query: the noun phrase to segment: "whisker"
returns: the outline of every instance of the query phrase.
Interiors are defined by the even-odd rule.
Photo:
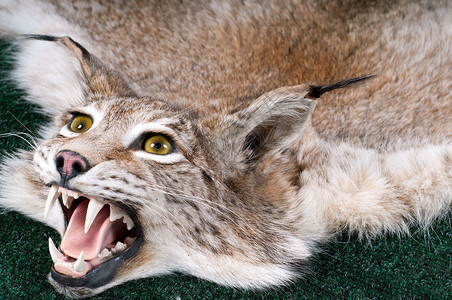
[[[19,132],[17,133],[4,133],[0,134],[0,138],[12,137],[16,137],[19,138],[27,143],[32,149],[36,149],[38,146],[34,137],[31,135],[27,133],[23,132]],[[31,141],[31,142],[24,137],[21,135],[24,135],[32,140]]]
[[[222,214],[228,216],[228,215],[212,206],[214,205],[231,213],[235,216],[240,219],[246,224],[249,223],[244,220],[242,216],[237,213],[226,206],[222,204],[216,202],[212,202],[211,200],[197,196],[189,194],[183,193],[183,191],[173,188],[168,187],[164,187],[165,189],[174,191],[177,194],[172,194],[170,195],[175,195],[184,197],[184,198],[204,205],[209,207]],[[273,221],[273,224],[284,225],[286,223],[282,222]],[[171,192],[167,192],[168,195]],[[231,219],[230,217],[231,221],[234,221]],[[164,191],[159,190],[162,192]],[[237,223],[234,224],[238,225]]]
[[[168,187],[164,187],[165,190],[155,190],[158,191],[163,192],[163,193],[175,196],[181,196],[186,199],[196,201],[219,212],[224,214],[225,213],[221,211],[214,207],[212,206],[215,205],[220,208],[224,209],[230,212],[240,218],[241,216],[237,214],[237,213],[225,206],[221,204],[213,202],[207,199],[201,197],[188,194],[184,193],[177,189],[175,189]]]
[[[242,231],[246,230],[236,221],[227,214],[219,209],[213,206],[213,204],[230,212],[234,215],[239,219],[243,221],[243,224],[246,224],[245,220],[238,214],[232,210],[221,204],[212,202],[207,199],[191,195],[181,193],[180,190],[172,189],[178,193],[175,193],[163,190],[159,188],[149,188],[150,190],[163,193],[168,195],[177,196],[186,202],[190,201],[195,202],[211,209],[221,214],[229,219],[233,223],[239,227]],[[254,231],[250,227],[249,230]],[[168,189],[167,187],[164,188]]]
[[[102,197],[109,198],[112,196],[110,194],[104,190],[100,193]],[[129,201],[122,201],[122,204],[133,210],[133,206],[132,208],[127,202]],[[150,202],[148,203],[152,205],[152,206],[162,211],[164,211],[164,209]],[[123,200],[130,200],[129,195],[127,195],[120,193],[120,195],[124,196]],[[158,214],[163,218],[166,218],[163,214],[155,210],[154,211]],[[114,195],[117,196],[117,194]],[[138,194],[137,197],[139,197]]]
[[[33,131],[32,131],[24,124],[15,116],[10,112],[8,110],[8,112],[21,126],[27,130],[34,139],[37,139],[37,137],[34,133]]]

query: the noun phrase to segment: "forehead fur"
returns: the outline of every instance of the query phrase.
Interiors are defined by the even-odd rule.
[[[179,107],[169,101],[153,99],[149,97],[144,97],[140,98],[116,98],[110,99],[106,98],[98,99],[94,102],[94,106],[97,110],[108,112],[107,115],[112,117],[120,115],[129,116],[135,115],[140,116],[146,121],[151,121],[156,118],[163,117],[167,117],[171,115],[176,115],[179,117],[184,117],[188,111],[184,108]],[[191,114],[186,117],[194,118]]]

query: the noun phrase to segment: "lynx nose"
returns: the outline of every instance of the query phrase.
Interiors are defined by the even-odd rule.
[[[61,176],[61,180],[64,186],[67,180],[87,171],[89,168],[88,160],[78,153],[72,151],[66,150],[62,150],[57,154],[55,159],[56,165],[57,170]]]

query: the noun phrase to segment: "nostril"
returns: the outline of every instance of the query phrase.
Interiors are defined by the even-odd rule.
[[[74,162],[72,168],[73,168],[73,172],[80,173],[84,171],[84,168],[81,163],[77,162]]]
[[[59,169],[63,168],[64,164],[64,158],[61,156],[57,156],[55,162],[56,162],[56,166],[58,170]]]

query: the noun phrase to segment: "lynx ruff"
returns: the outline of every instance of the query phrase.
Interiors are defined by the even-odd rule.
[[[225,285],[246,288],[262,288],[286,283],[299,276],[317,246],[344,230],[369,239],[382,234],[406,232],[412,223],[426,227],[440,216],[449,216],[452,192],[451,95],[451,16],[449,4],[433,1],[428,8],[419,3],[387,4],[390,9],[341,4],[301,3],[288,7],[277,2],[237,4],[221,1],[193,6],[170,2],[145,9],[140,1],[115,7],[116,3],[75,7],[63,2],[0,1],[0,35],[12,39],[20,46],[13,78],[53,120],[44,131],[38,147],[3,161],[0,205],[29,216],[58,230],[63,237],[58,249],[49,238],[50,255],[54,263],[48,278],[57,291],[78,298],[95,294],[128,280],[180,271]],[[315,85],[307,83],[341,78],[356,78],[329,85]],[[321,96],[326,92],[358,82],[363,84]],[[131,24],[122,21],[126,13]]]

